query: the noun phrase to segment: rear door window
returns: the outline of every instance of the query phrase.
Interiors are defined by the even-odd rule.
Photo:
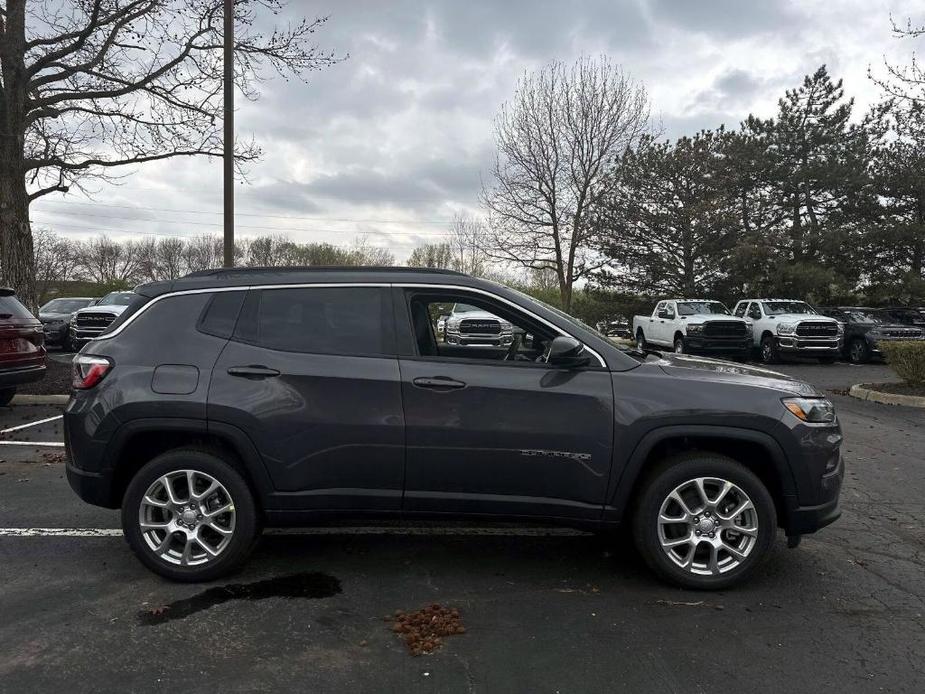
[[[236,339],[270,349],[317,354],[384,356],[394,354],[391,326],[392,322],[387,290],[379,287],[300,287],[296,288],[262,289],[249,291],[234,333]]]

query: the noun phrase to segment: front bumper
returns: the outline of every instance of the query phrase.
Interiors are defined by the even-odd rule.
[[[795,535],[810,534],[832,523],[841,516],[840,493],[845,471],[844,458],[839,454],[837,466],[833,471],[827,473],[822,476],[819,490],[822,500],[819,504],[808,506],[796,506],[789,511],[786,526],[787,534],[791,536]]]
[[[721,338],[698,335],[690,335],[685,338],[685,345],[688,350],[693,352],[728,353],[740,353],[750,351],[752,347],[752,337],[748,336],[740,338]]]
[[[842,338],[814,337],[801,337],[794,335],[778,335],[776,338],[778,349],[781,353],[796,354],[801,354],[809,356],[837,356],[842,350]]]
[[[64,344],[67,338],[69,327],[67,323],[63,323],[59,324],[43,324],[43,330],[45,337],[45,344],[54,346]]]

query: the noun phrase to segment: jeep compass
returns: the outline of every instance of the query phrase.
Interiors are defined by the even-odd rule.
[[[140,285],[123,313],[73,359],[74,389],[65,413],[68,481],[89,503],[120,509],[125,538],[142,563],[163,576],[182,581],[211,581],[241,565],[264,526],[307,525],[334,518],[512,520],[629,533],[650,568],[665,580],[691,588],[725,588],[756,572],[782,528],[791,545],[837,518],[843,469],[840,426],[831,404],[816,388],[772,371],[716,360],[624,349],[565,313],[498,284],[453,272],[400,268],[255,268],[202,271],[177,280]],[[436,321],[451,304],[464,305],[512,326],[510,343],[472,347],[436,339]]]

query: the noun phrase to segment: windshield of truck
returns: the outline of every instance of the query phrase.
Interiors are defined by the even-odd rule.
[[[846,311],[845,314],[850,322],[855,323],[867,323],[880,324],[888,322],[882,317],[870,312],[858,311]]]
[[[453,309],[453,313],[456,314],[476,312],[479,312],[483,310],[474,306],[465,304],[455,304]]]
[[[132,292],[114,292],[103,297],[97,305],[102,306],[111,305],[128,306],[136,295]]]
[[[770,316],[784,314],[816,314],[815,310],[807,303],[800,301],[764,301],[762,303],[765,313]]]
[[[72,313],[89,305],[92,300],[86,299],[80,299],[58,298],[50,301],[40,308],[40,313],[55,313],[59,314]]]
[[[730,315],[730,312],[726,306],[720,302],[716,301],[688,301],[684,302],[677,302],[678,311],[680,316],[686,316],[698,314],[713,314]]]

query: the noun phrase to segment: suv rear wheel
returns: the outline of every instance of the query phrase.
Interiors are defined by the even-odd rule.
[[[259,532],[256,506],[248,485],[234,467],[213,452],[194,448],[183,448],[164,453],[143,466],[130,482],[123,498],[122,519],[124,535],[132,550],[148,568],[169,579],[186,582],[208,581],[224,576],[240,566],[249,554]]]
[[[699,452],[679,455],[666,461],[645,486],[635,512],[633,530],[636,545],[648,565],[662,578],[685,588],[702,589],[722,589],[738,583],[755,570],[767,556],[776,534],[777,525],[775,508],[768,490],[754,474],[732,459],[716,454]]]

